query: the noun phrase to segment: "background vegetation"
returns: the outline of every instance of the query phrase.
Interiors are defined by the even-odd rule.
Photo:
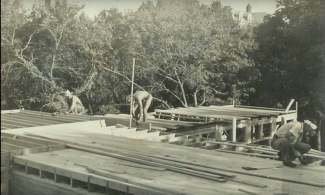
[[[324,122],[325,95],[324,54],[325,1],[321,0],[282,0],[284,8],[266,17],[263,24],[241,28],[231,17],[231,8],[214,1],[209,5],[202,5],[196,0],[158,0],[156,5],[149,1],[143,4],[134,12],[122,13],[115,9],[103,10],[93,20],[82,12],[84,6],[63,1],[55,1],[51,8],[47,8],[43,5],[36,5],[27,13],[21,0],[1,0],[1,109],[16,109],[20,102],[28,109],[48,111],[61,110],[65,107],[62,91],[68,89],[80,97],[90,114],[128,112],[125,98],[130,92],[130,85],[132,58],[136,58],[135,90],[147,90],[156,98],[151,109],[188,106],[231,104],[233,100],[238,104],[285,108],[292,97],[299,102],[299,119],[312,118],[320,127]]]

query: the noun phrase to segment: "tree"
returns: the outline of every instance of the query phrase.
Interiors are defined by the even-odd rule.
[[[240,41],[238,40],[245,36],[241,36],[241,30],[231,18],[230,10],[215,2],[210,6],[200,6],[198,1],[187,1],[180,0],[176,1],[158,1],[156,7],[150,2],[143,4],[137,13],[136,20],[141,22],[138,27],[141,37],[141,44],[143,48],[140,53],[140,61],[143,72],[150,72],[151,76],[151,82],[168,102],[176,102],[174,106],[196,106],[211,102],[216,103],[221,94],[231,94],[232,90],[227,90],[227,85],[232,86],[232,79],[228,76],[235,76],[242,67],[252,66],[252,61],[247,60],[246,50],[251,46],[249,38],[245,38]]]
[[[257,95],[251,101],[259,103],[266,106],[278,106],[284,108],[290,99],[293,98],[299,102],[298,115],[298,119],[312,118],[319,122],[324,118],[324,114],[325,104],[324,99],[325,90],[324,73],[325,69],[324,60],[324,38],[325,30],[323,27],[325,20],[324,7],[325,9],[325,2],[321,0],[310,1],[304,0],[287,0],[282,3],[283,8],[279,9],[274,15],[267,18],[264,24],[260,25],[257,29],[257,40],[259,47],[255,59],[256,64],[261,74],[257,89]]]

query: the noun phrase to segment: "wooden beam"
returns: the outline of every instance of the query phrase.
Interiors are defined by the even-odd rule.
[[[244,143],[249,143],[253,140],[251,139],[252,133],[251,126],[250,124],[246,124],[246,128],[243,129],[244,137]]]
[[[142,139],[154,137],[159,137],[160,133],[161,132],[148,132],[150,133],[142,134],[138,135],[132,138],[138,139]]]
[[[166,141],[164,142],[168,142],[167,140],[171,140],[171,139],[175,138],[176,134],[177,133],[171,133],[173,134],[163,135],[162,135],[158,137],[148,138],[143,139],[145,140],[159,142],[163,142],[165,139]]]
[[[236,136],[237,130],[237,119],[235,118],[233,118],[232,125],[231,137],[231,141],[236,142],[237,140],[236,138],[237,134]]]
[[[295,100],[293,99],[291,99],[290,103],[288,105],[285,110],[286,114],[288,112]]]
[[[26,147],[17,146],[15,145],[2,142],[1,143],[1,148],[8,151],[18,150],[22,149],[26,149]]]
[[[14,109],[16,110],[1,110],[1,115],[4,114],[17,113],[18,113],[22,110],[18,109]]]
[[[58,145],[63,143],[61,143],[55,142],[43,139],[31,137],[19,135],[15,138],[18,140],[19,140],[35,143],[41,145],[47,146],[54,145]],[[12,138],[15,136],[14,134],[1,132],[1,136],[5,137]]]
[[[277,129],[276,124],[276,119],[274,118],[272,118],[272,122],[270,126],[270,135],[272,138]]]
[[[126,126],[129,126],[129,120],[127,119],[116,119],[118,118],[114,119],[109,119],[111,118],[107,119],[106,118],[105,122],[107,126],[114,126],[118,124]],[[132,122],[132,126],[133,128],[142,129],[146,129],[151,130],[151,123],[145,123],[141,122],[138,126],[135,122]]]
[[[18,146],[28,148],[41,147],[45,145],[36,144],[34,143],[21,140],[14,139],[5,137],[3,137],[2,142],[7,143]]]
[[[29,124],[35,126],[40,126],[47,125],[50,123],[43,121],[37,121],[24,118],[19,118],[18,116],[14,117],[12,116],[8,117],[6,116],[2,116],[1,120],[8,121],[12,122],[13,123],[17,122]]]
[[[11,124],[5,123],[1,121],[1,126],[3,127],[12,129],[13,128],[24,128],[25,126]]]
[[[203,139],[199,137],[195,138],[189,139],[184,139],[182,140],[169,142],[170,144],[183,145],[189,145],[189,144],[201,142]]]

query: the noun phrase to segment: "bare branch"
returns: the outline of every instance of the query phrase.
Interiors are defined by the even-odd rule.
[[[1,39],[7,42],[11,45],[13,44],[7,39],[3,37],[1,37]]]
[[[157,74],[161,75],[162,77],[166,77],[165,78],[170,80],[176,83],[178,83],[176,80],[166,75],[162,74],[158,72]]]
[[[198,105],[201,106],[207,101],[206,96],[206,92],[204,92],[203,97],[203,101]]]
[[[31,41],[32,37],[35,33],[36,32],[32,33],[29,37],[29,39],[27,43],[23,49],[21,49],[21,55],[20,53],[21,57],[23,54],[23,50],[24,52],[25,48],[26,50],[29,45]]]
[[[188,105],[185,92],[184,87],[184,83],[182,82],[181,81],[177,73],[176,68],[174,71],[178,81],[179,86],[180,86],[183,97],[184,103],[184,107],[188,107]]]
[[[180,97],[179,97],[165,86],[166,85],[160,85],[163,89],[164,90],[168,92],[180,101],[184,107],[188,106],[182,101]]]
[[[227,95],[227,93],[224,93],[217,90],[213,88],[211,88],[216,94],[223,95]]]
[[[102,63],[95,60],[95,63],[96,61],[99,65],[100,63],[100,67],[103,68],[103,69],[118,75],[121,76],[127,80],[128,80],[129,84],[130,83],[133,81],[126,76],[118,72],[102,66]],[[158,98],[153,97],[153,99],[154,99],[163,103],[169,108],[171,107],[164,101]],[[146,91],[144,88],[137,84],[138,83],[133,82],[134,85],[143,90]]]

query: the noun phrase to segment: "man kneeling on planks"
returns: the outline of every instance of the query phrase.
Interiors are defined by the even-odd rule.
[[[65,91],[65,95],[67,98],[67,102],[69,109],[67,113],[66,111],[66,114],[72,112],[74,114],[79,114],[79,115],[83,113],[84,111],[84,107],[81,101],[77,96],[73,95],[72,94],[69,90],[67,90]]]
[[[284,166],[292,167],[292,168],[297,166],[292,161],[298,158],[302,165],[306,165],[308,164],[302,155],[306,153],[311,149],[310,145],[301,142],[302,138],[304,134],[310,134],[310,136],[315,135],[315,131],[318,127],[310,121],[306,119],[303,123],[296,121],[288,123],[280,127],[276,132],[270,142],[271,147],[275,150],[279,150],[279,156],[283,161]]]
[[[133,94],[132,107],[133,105],[132,112],[133,118],[136,122],[138,125],[140,121],[142,116],[143,113],[143,122],[146,122],[147,118],[147,112],[149,107],[151,103],[153,98],[151,94],[145,91],[137,91],[137,92]],[[131,95],[127,96],[127,101],[130,102],[131,100]]]

